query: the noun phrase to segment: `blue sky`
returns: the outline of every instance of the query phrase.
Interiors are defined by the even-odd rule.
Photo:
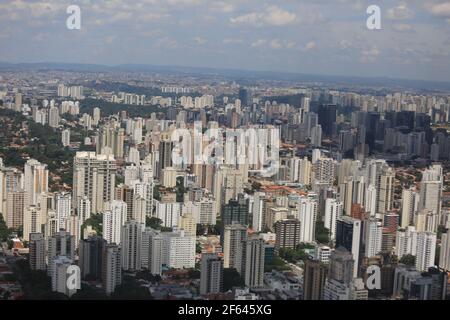
[[[450,0],[413,0],[405,1],[383,0],[318,0],[312,1],[284,0],[82,0],[8,1],[0,0],[0,62],[60,62],[114,64],[132,63],[141,64],[194,66],[339,75],[373,76],[450,81]],[[371,31],[366,28],[367,7],[373,4],[380,6],[382,13],[382,30]],[[81,30],[68,30],[64,24],[67,18],[66,9],[71,4],[80,5],[82,21]]]

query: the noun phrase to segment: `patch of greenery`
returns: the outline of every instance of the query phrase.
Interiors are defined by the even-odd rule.
[[[69,298],[63,294],[52,291],[51,284],[51,278],[47,276],[46,271],[34,271],[30,269],[29,264],[26,259],[16,261],[14,273],[22,287],[24,293],[25,299],[30,300],[66,300]]]
[[[278,256],[274,256],[273,259],[272,264],[270,265],[265,266],[265,272],[270,272],[274,270],[282,272],[283,271],[287,271],[292,269],[287,265],[285,261]]]
[[[329,229],[325,228],[324,226],[324,222],[320,221],[317,221],[316,224],[316,241],[322,244],[328,244],[330,240],[329,235]]]
[[[234,287],[241,287],[245,285],[245,282],[242,276],[238,273],[236,269],[232,268],[225,268],[223,274],[223,288],[225,292],[230,290]]]
[[[399,263],[404,264],[408,266],[415,266],[416,258],[416,257],[410,254],[406,254],[408,255],[404,255],[399,261]]]
[[[97,235],[101,237],[103,233],[103,224],[102,226],[103,220],[103,214],[95,214],[85,221],[81,227],[82,232],[87,226],[90,226],[96,231]]]
[[[184,179],[181,177],[180,176],[177,180],[175,189],[176,193],[176,201],[182,203],[180,202],[184,202],[184,195],[187,191],[187,190],[184,186]]]
[[[81,101],[80,112],[81,114],[85,113],[92,114],[94,108],[99,107],[101,110],[102,116],[107,116],[117,114],[122,111],[126,111],[129,117],[149,117],[151,113],[165,113],[167,109],[157,106],[143,106],[131,105],[119,103],[114,103],[103,100],[90,99],[86,99]]]
[[[154,217],[146,217],[146,227],[149,227],[156,230],[161,230],[163,222],[161,219]]]
[[[151,300],[152,298],[148,288],[141,286],[139,282],[133,277],[125,275],[122,280],[122,284],[117,287],[115,291],[111,296],[112,299],[123,300]]]
[[[154,284],[157,283],[161,282],[162,279],[160,275],[154,275],[148,270],[143,270],[138,272],[137,271],[135,278],[138,279],[142,279],[150,282]]]
[[[0,241],[3,242],[7,241],[8,237],[10,233],[10,231],[7,226],[2,214],[0,212]]]
[[[280,248],[279,252],[279,256],[283,259],[289,262],[294,264],[300,261],[305,261],[307,260],[309,255],[303,250],[307,248],[301,248],[300,245],[297,249],[285,248]]]

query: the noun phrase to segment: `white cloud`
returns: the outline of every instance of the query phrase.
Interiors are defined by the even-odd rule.
[[[250,25],[256,27],[260,27],[265,25],[278,26],[282,26],[291,24],[295,23],[297,19],[297,15],[276,6],[268,6],[264,11],[260,12],[254,12],[243,15],[230,19],[230,22],[234,25]]]
[[[266,14],[264,18],[265,22],[271,25],[277,26],[281,26],[294,23],[295,22],[297,17],[296,14],[284,10],[276,6],[271,6],[266,9]]]
[[[410,19],[414,17],[414,12],[410,9],[406,3],[407,2],[401,2],[398,6],[391,8],[387,10],[387,17],[392,20],[405,20]]]
[[[235,11],[235,7],[233,4],[225,2],[226,1],[216,1],[218,2],[213,2],[211,5],[211,10],[214,11],[224,13],[230,13]]]
[[[442,3],[434,4],[429,7],[429,9],[428,9],[431,14],[438,17],[450,17],[450,2],[444,2]]]
[[[361,52],[361,56],[360,61],[363,62],[367,63],[369,62],[373,62],[380,56],[381,52],[376,46],[374,46],[369,49],[364,50]]]

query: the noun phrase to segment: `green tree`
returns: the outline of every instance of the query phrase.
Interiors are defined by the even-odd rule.
[[[163,222],[162,220],[155,217],[146,217],[146,227],[149,227],[156,230],[161,230]]]
[[[224,291],[228,291],[232,289],[234,287],[241,287],[245,285],[245,283],[243,277],[238,273],[236,269],[232,268],[226,268],[224,269],[223,278],[223,285]]]
[[[411,266],[415,266],[416,258],[416,257],[410,254],[406,254],[408,255],[404,255],[399,261],[399,263],[406,264],[404,265]]]
[[[102,222],[103,224],[103,214],[96,214],[94,215],[93,215],[88,219],[84,222],[81,228],[82,232],[87,226],[91,226],[96,232],[98,236],[102,236],[103,227]]]
[[[161,199],[160,187],[159,185],[155,185],[153,192],[153,198],[156,200],[160,201]]]
[[[0,241],[3,242],[7,241],[8,237],[10,233],[5,221],[2,214],[0,212]]]
[[[118,286],[114,292],[111,297],[112,299],[125,300],[151,300],[152,298],[148,288],[141,286],[139,282],[133,277],[125,275],[122,280],[122,284]]]

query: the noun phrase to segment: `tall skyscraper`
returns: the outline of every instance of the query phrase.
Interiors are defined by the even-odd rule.
[[[23,238],[25,241],[29,241],[29,238],[30,234],[34,233],[38,233],[42,232],[42,225],[41,223],[43,219],[42,215],[43,213],[41,209],[35,206],[30,206],[25,210],[24,214],[23,225]]]
[[[308,259],[305,264],[303,280],[303,300],[322,300],[325,283],[327,272],[327,268],[320,261]]]
[[[319,106],[318,111],[318,123],[321,125],[323,132],[326,136],[331,137],[333,132],[333,126],[336,122],[337,110],[337,106],[335,105],[328,104],[323,104]]]
[[[38,161],[34,159],[29,159],[26,163],[24,167],[24,180],[25,178],[24,187],[26,192],[28,196],[28,201],[27,205],[36,205],[41,194],[48,192],[48,174],[47,165],[43,164]]]
[[[301,231],[300,232],[300,242],[311,243],[315,241],[315,231],[317,218],[318,204],[316,199],[308,197],[302,197],[298,205],[299,218]]]
[[[59,113],[59,109],[56,107],[50,107],[49,109],[48,116],[49,126],[53,128],[57,128],[59,126],[60,118]]]
[[[71,204],[72,200],[71,195],[70,193],[59,193],[57,194],[56,195],[56,211],[58,223],[58,230],[64,229],[64,230],[68,229],[66,224],[71,214]]]
[[[421,271],[427,271],[431,267],[435,266],[436,240],[437,242],[436,234],[431,232],[418,232],[417,237],[417,242],[416,263],[416,270]]]
[[[235,223],[234,224],[226,225],[224,230],[223,237],[224,238],[223,242],[224,264],[224,268],[232,268],[236,269],[240,273],[242,273],[243,254],[244,250],[245,241],[247,240],[247,228],[241,224]]]
[[[255,232],[259,232],[263,231],[264,225],[266,208],[265,203],[266,205],[265,193],[258,192],[253,195],[252,216],[252,225],[253,229]]]
[[[13,223],[8,221],[8,217],[7,210],[9,211],[7,207],[7,201],[8,193],[13,192],[23,191],[23,173],[15,168],[9,168],[2,166],[0,168],[0,211],[3,215],[8,225],[8,227],[12,227],[8,223]],[[28,203],[28,199],[27,201],[24,203]]]
[[[256,235],[252,235],[245,241],[244,248],[244,264],[243,268],[244,278],[245,285],[250,288],[258,288],[264,286],[264,272],[265,250],[265,244],[264,240],[260,237]]]
[[[107,244],[106,240],[102,239],[102,237],[94,236],[87,239],[80,240],[79,249],[79,259],[78,264],[81,270],[81,274],[83,278],[91,280],[101,280],[102,271],[102,267],[103,250]]]
[[[365,234],[365,257],[373,257],[381,252],[382,244],[382,238],[383,226],[381,220],[373,218],[365,222],[365,229],[366,227]]]
[[[204,295],[214,293],[221,293],[223,290],[223,260],[217,254],[213,253],[202,253],[201,269],[200,294]]]
[[[444,224],[443,217],[441,211],[442,201],[443,175],[443,170],[441,165],[434,165],[428,169],[424,171],[420,185],[420,197],[419,210],[427,209],[432,211],[438,215],[438,219],[440,224]]]
[[[62,144],[65,148],[66,147],[70,145],[70,129],[66,129],[62,131]]]
[[[142,235],[141,260],[142,261],[141,265],[143,269],[147,269],[151,274],[158,275],[162,275],[163,253],[164,243],[164,239],[160,232],[147,227]]]
[[[252,104],[252,97],[251,92],[250,90],[245,88],[240,88],[238,96],[240,101],[243,106],[251,106]]]
[[[352,253],[354,261],[354,268],[353,270],[355,279],[357,277],[359,268],[359,264],[361,256],[361,245],[362,231],[361,221],[347,216],[343,216],[337,221],[336,236],[336,247],[342,246],[350,252]]]
[[[439,266],[440,268],[449,272],[450,272],[450,233],[447,229],[447,232],[442,234],[441,245],[440,253]]]
[[[7,193],[6,200],[6,210],[4,214],[5,221],[8,227],[8,228],[12,228],[16,229],[20,227],[20,226],[24,224],[24,215],[26,208],[28,200],[28,194],[24,191],[17,190],[19,191],[11,191]]]
[[[112,294],[115,290],[117,286],[121,284],[122,279],[121,258],[121,251],[120,246],[113,244],[109,244],[104,247],[103,251],[103,255],[102,262],[103,260],[102,277],[102,284],[103,288],[108,296]]]
[[[418,211],[419,203],[419,194],[415,190],[407,189],[402,190],[402,201],[401,218],[401,222],[400,227],[405,228],[409,226],[414,224],[414,214]]]
[[[157,173],[158,177],[162,175],[162,170],[168,167],[172,167],[172,153],[174,145],[169,136],[163,136],[162,139],[159,144],[159,169]]]
[[[122,226],[121,239],[121,246],[122,250],[121,254],[122,258],[122,269],[126,271],[136,271],[141,270],[141,257],[142,235],[145,229],[145,225],[134,220],[130,220]]]
[[[121,229],[127,220],[127,206],[125,202],[121,201],[113,200],[110,205],[110,210],[105,211],[103,214],[103,238],[110,244],[121,244]]]
[[[116,161],[112,155],[96,155],[95,152],[77,152],[74,161],[73,194],[73,206],[75,207],[79,197],[87,196],[91,203],[91,212],[94,214],[103,211],[105,203],[114,200],[114,193],[116,170]]]
[[[324,227],[328,229],[329,230],[330,240],[334,240],[336,237],[336,227],[337,219],[339,219],[343,214],[343,206],[342,202],[332,198],[327,198],[325,204],[325,208]]]
[[[377,214],[383,214],[388,212],[391,210],[393,199],[393,185],[395,177],[395,173],[393,169],[387,164],[385,160],[377,159],[379,160],[372,160],[368,163],[366,168],[367,172],[368,180],[368,184],[375,187],[374,193],[376,198],[375,203],[375,208],[370,208]]]
[[[39,270],[44,271],[46,270],[45,251],[45,241],[44,237],[42,233],[33,233],[29,235],[30,239],[29,246],[29,262],[31,270]]]

